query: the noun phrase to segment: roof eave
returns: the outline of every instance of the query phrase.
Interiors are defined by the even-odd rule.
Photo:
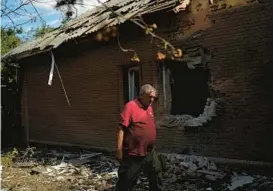
[[[48,52],[52,50],[53,50],[52,46],[51,48],[40,50],[32,50],[23,52],[15,55],[11,55],[7,54],[5,55],[1,58],[1,62],[5,63],[18,62],[18,61],[23,59],[26,58],[40,54]]]

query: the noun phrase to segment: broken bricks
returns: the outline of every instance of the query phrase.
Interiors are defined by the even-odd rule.
[[[29,176],[43,176],[50,182],[52,181],[67,185],[69,182],[73,186],[72,190],[92,191],[99,190],[114,189],[118,177],[117,172],[119,163],[113,157],[104,155],[101,153],[92,153],[88,152],[84,153],[79,153],[59,152],[52,150],[45,152],[36,152],[40,155],[35,157],[35,153],[31,152],[31,157],[28,161],[25,157],[23,161],[17,161],[17,167],[22,169],[29,168]],[[166,169],[163,174],[165,191],[180,190],[224,190],[268,190],[268,188],[273,188],[273,178],[255,175],[229,173],[225,173],[224,169],[217,168],[216,164],[204,157],[170,154],[162,154],[166,160]],[[148,181],[146,177],[141,176],[135,190],[140,191],[148,190]],[[49,161],[49,163],[41,162],[44,160]]]

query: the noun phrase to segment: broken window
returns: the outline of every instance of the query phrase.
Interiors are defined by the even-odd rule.
[[[165,73],[164,77],[165,85],[169,85],[171,96],[171,105],[170,114],[175,115],[181,115],[186,114],[194,116],[198,116],[199,114],[203,113],[207,100],[210,96],[210,93],[208,85],[209,76],[209,72],[202,67],[198,67],[194,69],[190,69],[186,63],[174,61],[165,61],[164,66]]]
[[[162,66],[163,91],[164,105],[164,113],[167,114],[159,123],[161,126],[182,128],[187,127],[198,127],[202,126],[216,116],[216,98],[211,96],[212,89],[210,83],[210,73],[206,63],[211,59],[211,52],[204,48],[200,47],[194,47],[190,49],[187,49],[186,53],[181,61],[169,60],[165,60]]]
[[[123,80],[124,94],[124,98],[125,102],[127,102],[136,98],[139,94],[140,87],[139,68],[138,66],[133,66],[135,67],[123,68]]]

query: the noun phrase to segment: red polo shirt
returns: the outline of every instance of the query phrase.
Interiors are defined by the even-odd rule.
[[[140,103],[138,98],[127,103],[124,108],[121,114],[121,120],[120,124],[124,127],[123,149],[127,151],[129,155],[138,156],[143,156],[147,155],[147,148],[153,147],[156,139],[156,131],[153,110],[150,105],[147,109]]]

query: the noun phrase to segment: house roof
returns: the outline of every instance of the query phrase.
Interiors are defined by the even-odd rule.
[[[113,26],[122,23],[131,18],[138,15],[142,15],[158,11],[169,8],[174,8],[177,4],[181,4],[184,0],[110,0],[104,4],[113,9],[118,13],[124,15],[121,17],[112,14],[112,11],[107,9],[102,5],[95,8],[91,9],[83,14],[77,18],[71,20],[63,25],[59,28],[49,33],[44,36],[31,41],[25,43],[16,48],[4,55],[1,59],[2,61],[15,60],[19,60],[26,57],[57,48],[59,46],[65,42],[75,38],[84,36],[99,30],[105,27]]]

